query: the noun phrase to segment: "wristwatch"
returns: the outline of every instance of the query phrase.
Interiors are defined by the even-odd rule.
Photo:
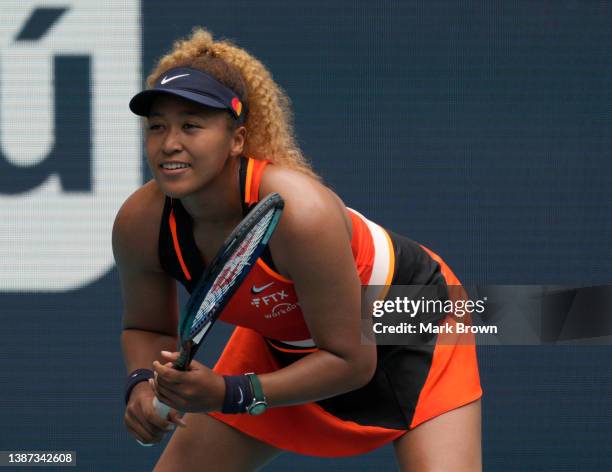
[[[246,375],[249,379],[253,395],[253,399],[250,405],[247,406],[247,412],[251,415],[259,415],[265,412],[268,406],[260,381],[255,373],[248,373],[244,375]]]

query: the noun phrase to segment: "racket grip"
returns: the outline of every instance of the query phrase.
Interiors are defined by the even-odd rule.
[[[169,406],[161,402],[156,398],[158,397],[154,397],[153,402],[153,406],[155,410],[158,415],[159,416],[164,419],[167,419],[169,413],[171,409]]]

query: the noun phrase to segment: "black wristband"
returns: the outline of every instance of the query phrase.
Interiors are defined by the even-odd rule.
[[[225,384],[226,388],[225,392],[224,403],[221,412],[227,414],[246,413],[248,405],[252,403],[254,397],[248,377],[245,375],[239,375],[237,376],[224,376]]]
[[[133,389],[138,383],[142,382],[154,377],[153,371],[149,369],[144,369],[140,368],[133,371],[127,378],[124,391],[125,391],[124,397],[126,406],[129,400],[129,397]]]

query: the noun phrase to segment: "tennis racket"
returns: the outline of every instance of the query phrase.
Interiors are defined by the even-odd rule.
[[[181,313],[179,324],[180,354],[178,360],[173,363],[173,367],[178,370],[186,370],[208,332],[265,248],[278,223],[284,207],[284,201],[278,193],[272,193],[260,201],[247,215],[228,237],[200,279]],[[171,408],[154,397],[154,406],[160,417],[166,418]]]

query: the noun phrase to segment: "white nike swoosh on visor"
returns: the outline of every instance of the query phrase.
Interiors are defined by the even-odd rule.
[[[168,78],[169,77],[164,77],[161,82],[162,86],[163,85],[175,79],[182,77],[188,76],[191,74],[180,74],[182,75],[178,75]]]
[[[237,387],[239,388],[240,396],[240,401],[239,399],[238,404],[242,404],[244,398],[243,395],[243,391],[241,387]]]

